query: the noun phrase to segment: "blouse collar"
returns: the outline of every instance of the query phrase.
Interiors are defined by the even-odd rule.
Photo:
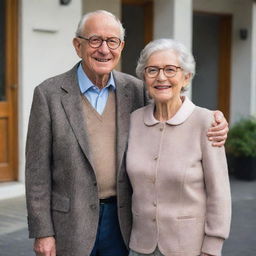
[[[174,116],[170,119],[164,122],[170,125],[179,125],[183,123],[192,113],[195,107],[195,106],[190,99],[186,96],[182,96],[182,100],[183,102],[181,106]],[[150,104],[145,108],[144,115],[144,121],[145,125],[150,126],[160,123],[160,121],[155,119],[154,114],[154,112],[155,104]]]

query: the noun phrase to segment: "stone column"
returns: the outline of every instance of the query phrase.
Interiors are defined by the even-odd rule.
[[[187,46],[190,50],[192,47],[192,16],[193,12],[192,5],[192,0],[155,0],[154,3],[154,39],[161,38],[172,38],[181,42]],[[191,90],[189,90],[185,93],[191,98]]]

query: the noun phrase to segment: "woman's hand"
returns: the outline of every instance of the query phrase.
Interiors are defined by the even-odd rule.
[[[215,256],[213,255],[207,254],[205,253],[201,253],[201,255],[199,256]]]
[[[229,130],[227,121],[221,111],[214,111],[214,116],[215,122],[212,123],[212,127],[208,130],[207,137],[208,135],[209,140],[213,142],[212,145],[215,146],[220,147],[224,145],[227,138],[227,134]]]

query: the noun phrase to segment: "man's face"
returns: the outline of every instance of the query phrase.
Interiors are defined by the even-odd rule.
[[[77,53],[79,57],[83,59],[83,67],[88,77],[93,81],[95,78],[100,77],[108,76],[111,71],[116,67],[120,58],[122,50],[124,46],[124,42],[121,42],[120,46],[117,49],[113,50],[108,47],[106,41],[103,41],[102,45],[98,48],[93,48],[90,46],[88,41],[80,38],[75,38],[73,42]],[[87,20],[85,24],[84,29],[81,36],[88,38],[95,36],[100,36],[103,40],[111,37],[115,37],[120,38],[120,29],[116,21],[111,17],[103,14],[99,14],[93,16]]]

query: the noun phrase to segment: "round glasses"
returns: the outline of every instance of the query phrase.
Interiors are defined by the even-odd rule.
[[[176,74],[178,70],[178,69],[182,69],[181,67],[173,65],[167,65],[162,68],[160,68],[156,66],[147,66],[145,69],[145,75],[149,78],[154,78],[158,76],[161,69],[162,70],[163,70],[164,75],[169,78],[174,77]]]
[[[89,38],[84,37],[79,35],[77,37],[88,41],[89,45],[93,48],[98,48],[102,45],[105,40],[107,45],[110,49],[114,50],[117,49],[120,45],[121,44],[121,40],[120,39],[116,37],[112,37],[105,39],[102,38],[98,36],[93,36]]]

